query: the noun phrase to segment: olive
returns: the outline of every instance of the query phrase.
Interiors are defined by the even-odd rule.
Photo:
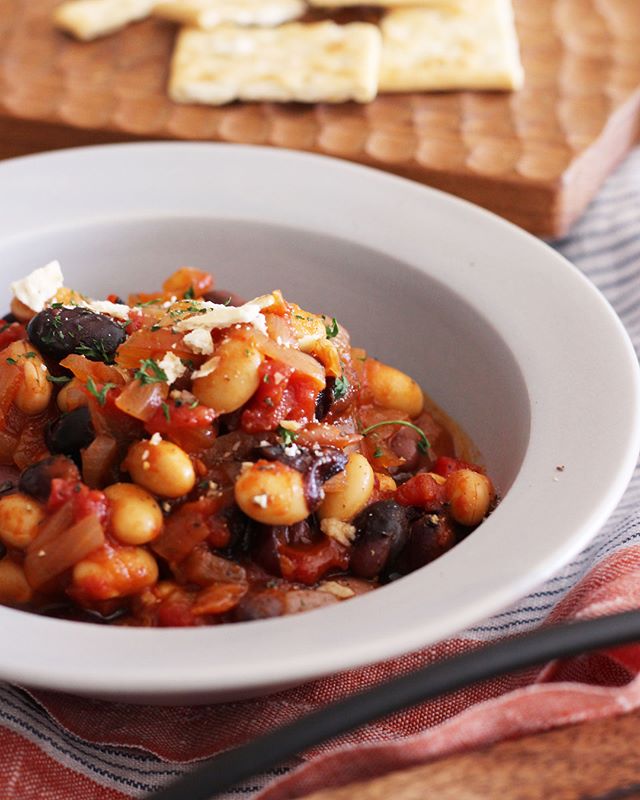
[[[352,549],[350,564],[351,571],[358,577],[372,579],[390,569],[398,555],[407,542],[409,524],[405,508],[392,500],[383,500],[374,503],[363,510],[355,519],[356,539]]]
[[[456,544],[456,537],[455,532],[449,520],[443,515],[428,513],[417,520],[411,525],[409,541],[405,552],[407,561],[407,566],[410,571],[416,570],[434,560],[451,548]]]
[[[207,292],[202,296],[202,300],[218,304],[222,304],[235,307],[243,305],[245,301],[237,294],[221,289]]]
[[[316,402],[315,411],[315,415],[318,422],[322,421],[328,414],[334,401],[335,378],[329,376],[326,381],[326,385],[324,389],[319,392]]]
[[[18,322],[17,318],[13,313],[9,312],[2,317],[2,321],[8,324],[12,324],[13,323]]]
[[[78,469],[72,460],[63,455],[56,455],[38,462],[26,468],[21,474],[18,487],[20,491],[29,495],[42,502],[47,502],[51,491],[51,483],[54,478],[60,478],[65,480],[80,481],[80,475]]]
[[[59,453],[72,456],[77,456],[80,450],[90,444],[95,437],[95,431],[91,419],[89,410],[85,405],[62,415],[55,421],[48,426],[45,435],[46,444],[52,453]]]
[[[420,463],[420,456],[419,443],[421,439],[420,434],[409,428],[403,427],[396,433],[391,438],[389,443],[392,450],[396,455],[404,459],[400,468],[402,472],[412,472],[416,470]]]
[[[83,308],[54,307],[45,309],[34,316],[29,323],[27,329],[28,338],[39,350],[44,355],[59,360],[73,353],[84,355],[90,360],[112,363],[118,346],[126,339],[125,329],[120,324],[109,317]]]

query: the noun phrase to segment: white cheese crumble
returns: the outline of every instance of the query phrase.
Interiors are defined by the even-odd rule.
[[[267,331],[265,318],[261,311],[275,302],[272,294],[262,296],[237,307],[229,306],[208,302],[202,302],[198,306],[206,312],[178,321],[175,326],[176,331],[192,331],[198,329],[210,330],[225,328],[240,324],[250,324],[266,335]]]
[[[159,445],[162,441],[162,437],[160,433],[159,432],[155,432],[149,440],[149,444],[155,446]]]
[[[321,520],[320,525],[321,531],[330,538],[345,546],[349,546],[355,538],[356,530],[354,526],[348,523],[335,518],[330,517]]]
[[[266,509],[268,504],[268,496],[265,492],[264,494],[256,495],[252,498],[254,504],[258,506],[263,509]]]
[[[217,368],[220,362],[220,356],[215,356],[208,360],[197,370],[193,372],[191,376],[192,380],[195,379],[205,377],[210,374],[214,372]]]
[[[214,349],[211,335],[208,330],[201,328],[197,328],[185,334],[183,341],[189,350],[194,353],[204,355],[208,355],[212,354]]]
[[[287,456],[292,457],[297,455],[301,452],[297,445],[293,442],[291,442],[283,447],[284,452]]]
[[[198,403],[197,398],[192,393],[187,390],[172,390],[170,393],[170,397],[178,404],[191,406]]]
[[[43,310],[47,301],[54,297],[59,289],[63,287],[64,279],[59,262],[55,260],[40,268],[35,270],[24,278],[11,284],[11,288],[16,298],[26,306],[35,312],[39,312]]]
[[[168,385],[172,384],[185,373],[186,367],[178,357],[174,353],[167,351],[158,363],[159,368],[166,374]]]
[[[81,301],[76,305],[98,313],[103,314],[123,320],[128,320],[131,309],[128,305],[114,303],[107,301],[87,300],[89,301]]]

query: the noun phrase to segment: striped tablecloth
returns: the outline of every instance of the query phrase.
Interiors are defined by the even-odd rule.
[[[141,796],[184,771],[193,761],[242,742],[278,724],[285,723],[325,703],[394,675],[508,634],[529,630],[545,622],[640,606],[640,479],[637,472],[626,494],[605,528],[583,553],[541,587],[520,602],[453,639],[426,650],[380,665],[318,681],[273,697],[220,706],[179,708],[144,708],[88,701],[42,692],[30,694],[14,686],[0,685],[0,799],[5,800],[102,800]],[[363,729],[235,789],[227,798],[259,797],[263,800],[298,797],[331,781],[337,785],[519,734],[625,711],[640,706],[640,645],[582,658],[498,680],[407,711]],[[636,345],[640,349],[640,151],[634,152],[612,177],[569,236],[553,244],[596,284],[616,309]]]

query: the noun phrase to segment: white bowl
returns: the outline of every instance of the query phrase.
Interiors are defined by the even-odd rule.
[[[354,343],[412,374],[475,440],[504,498],[494,514],[464,542],[430,565],[382,589],[334,607],[285,618],[198,629],[134,629],[79,624],[1,608],[0,679],[92,696],[144,702],[187,702],[230,699],[271,690],[403,653],[448,637],[524,595],[584,547],[606,519],[623,493],[637,458],[640,434],[638,365],[629,339],[607,302],[580,273],[547,246],[513,226],[469,204],[402,179],[335,160],[287,151],[223,145],[161,143],[88,148],[0,163],[0,255],[2,286],[57,257],[69,284],[96,297],[154,287],[177,266],[188,264],[212,270],[220,286],[251,297],[276,287],[304,307],[333,314],[350,329]]]

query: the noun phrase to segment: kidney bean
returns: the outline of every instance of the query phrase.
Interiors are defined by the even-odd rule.
[[[394,561],[405,545],[408,537],[408,522],[406,510],[393,500],[382,500],[370,505],[355,518],[356,539],[352,549],[350,564],[351,572],[362,578],[373,578],[390,569]]]
[[[238,294],[221,289],[217,290],[214,290],[207,292],[202,296],[202,300],[209,302],[237,307],[243,305],[245,301]]]
[[[403,427],[391,437],[389,444],[391,448],[396,455],[404,459],[404,461],[398,469],[404,472],[412,472],[416,470],[420,463],[420,452],[418,448],[420,437],[418,433],[411,429]]]
[[[51,489],[51,483],[54,478],[59,478],[76,482],[80,480],[80,475],[78,469],[72,460],[63,455],[57,455],[45,459],[26,468],[21,474],[18,487],[20,491],[29,495],[42,502],[47,502]]]
[[[329,593],[310,589],[292,589],[284,591],[280,588],[247,594],[240,602],[235,611],[235,618],[240,621],[245,621],[270,618],[297,613],[334,604],[340,601]]]
[[[44,355],[60,360],[72,353],[84,355],[91,360],[111,363],[120,344],[124,342],[126,335],[122,326],[106,315],[96,313],[87,309],[75,308],[47,308],[35,315],[29,323],[27,329],[28,338],[39,350]]]
[[[89,409],[84,405],[61,416],[47,427],[45,434],[45,440],[50,452],[73,456],[78,456],[80,450],[90,444],[95,437],[95,431],[90,416]]]
[[[456,534],[451,524],[442,514],[426,514],[411,524],[409,542],[406,549],[407,568],[411,571],[415,570],[431,562],[450,549],[456,544]]]

